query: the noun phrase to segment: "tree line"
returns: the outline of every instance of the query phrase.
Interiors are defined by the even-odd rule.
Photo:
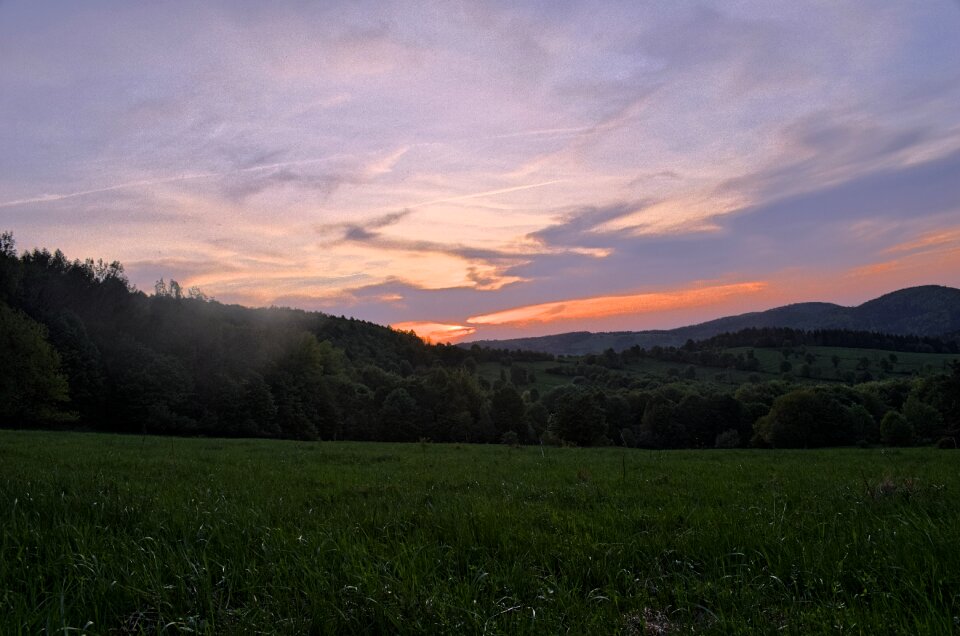
[[[659,352],[631,351],[588,357],[578,362],[584,375],[541,396],[530,363],[555,360],[549,354],[426,344],[414,335],[354,319],[285,308],[254,309],[219,303],[196,289],[185,290],[175,281],[160,281],[149,295],[132,287],[120,262],[70,260],[60,252],[35,249],[18,254],[12,234],[0,235],[0,335],[4,364],[0,366],[0,425],[8,427],[55,427],[137,433],[341,440],[537,443],[672,448],[730,446],[808,447],[829,445],[931,442],[956,439],[960,420],[960,364],[946,374],[844,386],[800,386],[781,380],[745,384],[734,390],[680,378],[638,384],[610,371],[636,355],[717,355],[716,363],[735,363],[715,351],[724,342],[756,341],[757,333],[726,336],[729,340]],[[500,363],[501,379],[487,382],[478,372],[478,364]],[[767,336],[800,344],[807,334],[778,332]]]
[[[688,341],[683,348],[687,350],[702,350],[741,347],[770,348],[781,348],[786,349],[804,346],[839,347],[847,348],[876,349],[898,352],[960,354],[960,344],[955,336],[948,336],[937,338],[924,336],[893,334],[843,329],[825,329],[803,330],[788,328],[762,327],[764,328],[749,328],[733,333],[723,333],[698,342]]]

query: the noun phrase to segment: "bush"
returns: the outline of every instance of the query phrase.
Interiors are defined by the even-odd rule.
[[[606,447],[615,446],[615,442],[605,435],[601,435],[601,436],[595,439],[592,443],[593,446]]]
[[[589,446],[597,443],[606,432],[606,422],[604,410],[598,405],[598,399],[596,395],[583,389],[562,393],[557,401],[555,413],[551,419],[550,426],[553,433],[563,440],[579,446]]]
[[[931,441],[937,433],[943,433],[943,418],[938,410],[915,396],[911,396],[903,406],[902,413],[918,438]]]
[[[718,434],[715,440],[715,448],[722,449],[729,449],[741,447],[741,440],[739,432],[735,429],[729,429]]]
[[[911,445],[913,441],[914,431],[913,427],[902,414],[896,411],[889,411],[884,417],[881,423],[880,432],[883,443],[889,446],[907,446]]]
[[[548,446],[556,446],[558,447],[562,445],[562,440],[558,437],[551,431],[547,430],[541,435],[540,440],[541,444]]]
[[[502,435],[501,442],[506,445],[513,447],[519,446],[519,436],[516,432],[512,430],[508,430]]]
[[[769,413],[755,422],[755,445],[767,445],[777,448],[795,448],[816,447],[849,444],[855,439],[843,439],[846,435],[846,409],[830,396],[824,393],[807,390],[796,390],[776,398]]]

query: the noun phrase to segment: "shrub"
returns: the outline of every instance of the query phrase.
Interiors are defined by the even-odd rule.
[[[769,413],[755,422],[755,445],[769,445],[776,448],[793,448],[818,447],[852,443],[852,439],[843,439],[846,410],[834,399],[826,394],[809,390],[796,390],[776,398]]]
[[[918,438],[932,440],[935,435],[943,432],[943,418],[938,410],[915,396],[911,396],[903,406],[902,413]]]
[[[735,429],[729,429],[717,434],[715,441],[715,448],[722,449],[729,449],[741,447],[741,440],[739,432]]]
[[[550,427],[554,434],[563,440],[581,446],[589,446],[599,441],[606,431],[606,422],[604,410],[599,406],[597,396],[590,392],[582,390],[575,390],[560,395],[556,405],[556,411],[551,419]]]
[[[552,446],[558,446],[558,447],[562,445],[562,440],[558,437],[551,431],[547,430],[541,435],[540,440],[543,445]]]
[[[902,414],[896,411],[889,411],[884,417],[881,423],[880,432],[883,443],[890,446],[907,446],[912,444],[914,432],[913,427]]]
[[[947,436],[941,438],[937,441],[936,446],[939,449],[954,449],[958,448],[958,446],[956,438]]]

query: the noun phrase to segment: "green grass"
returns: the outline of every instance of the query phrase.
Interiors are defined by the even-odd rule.
[[[613,449],[508,448],[501,446],[405,445],[121,437],[95,434],[0,431],[0,634],[74,633],[388,633],[645,634],[658,625],[682,633],[768,633],[951,634],[960,629],[960,479],[957,453],[932,449],[793,451],[698,451],[653,452]]]

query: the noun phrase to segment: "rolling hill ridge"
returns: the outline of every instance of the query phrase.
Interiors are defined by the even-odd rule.
[[[809,302],[788,305],[764,311],[725,317],[698,324],[667,330],[608,332],[571,332],[539,337],[498,340],[484,340],[462,343],[468,347],[476,344],[498,348],[519,349],[557,354],[578,355],[601,352],[609,348],[619,351],[638,345],[645,348],[656,346],[680,346],[690,339],[701,340],[726,332],[734,332],[749,328],[778,327],[807,330],[826,329],[842,329],[934,337],[949,336],[960,332],[960,289],[934,285],[927,285],[898,290],[853,307],[821,302]]]

